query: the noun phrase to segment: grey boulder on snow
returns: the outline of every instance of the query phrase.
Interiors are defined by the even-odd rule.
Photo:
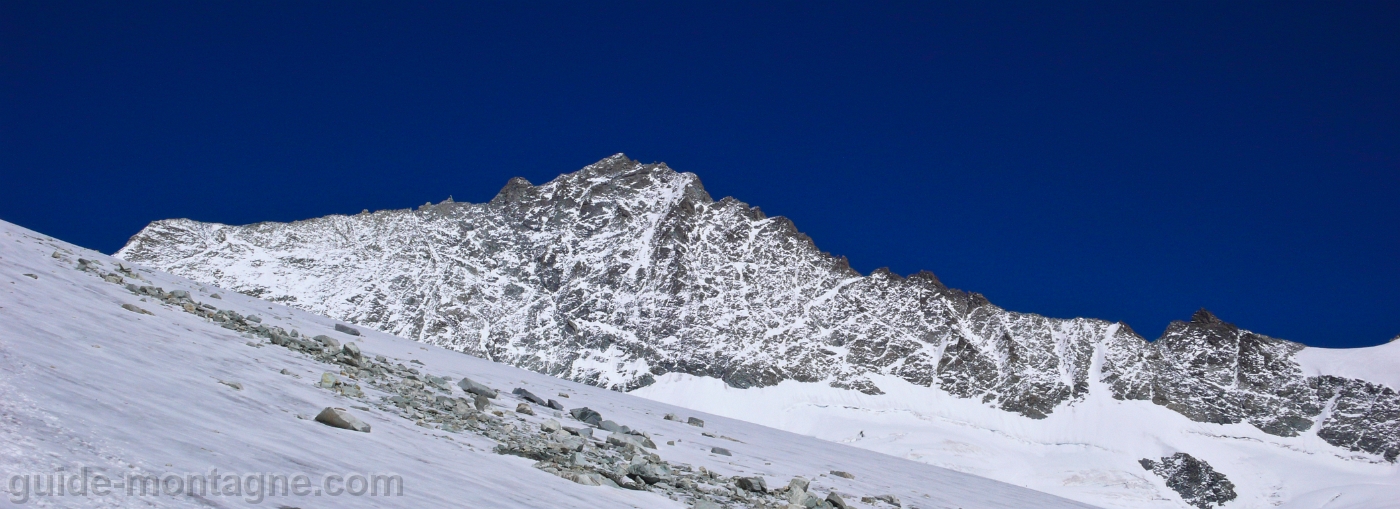
[[[334,427],[344,429],[368,433],[371,429],[370,426],[357,418],[344,409],[340,408],[327,407],[315,416],[315,421]]]
[[[473,381],[469,378],[463,377],[457,384],[466,392],[487,398],[493,399],[497,397],[498,391],[487,386]]]

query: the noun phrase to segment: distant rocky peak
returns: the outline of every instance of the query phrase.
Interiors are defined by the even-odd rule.
[[[585,167],[577,173],[590,177],[616,175],[640,169],[644,166],[640,162],[631,159],[622,153],[618,153]],[[652,166],[659,166],[664,167],[664,163]]]
[[[1097,375],[1119,399],[1152,401],[1200,422],[1251,424],[1278,436],[1294,436],[1312,429],[1322,415],[1320,437],[1340,447],[1384,454],[1400,450],[1400,426],[1388,417],[1400,401],[1393,393],[1376,393],[1362,382],[1308,378],[1293,357],[1303,346],[1242,330],[1202,308],[1187,321],[1173,321],[1159,340],[1149,343],[1125,326],[1094,319],[1055,319],[1000,309],[978,293],[949,289],[930,272],[903,277],[884,269],[861,276],[842,258],[822,251],[787,218],[765,216],[760,209],[730,197],[713,201],[695,175],[617,154],[539,185],[514,177],[489,204],[444,203],[418,211],[389,211],[295,222],[231,226],[177,220],[155,222],[135,236],[117,256],[201,281],[355,323],[560,377],[623,391],[645,386],[668,372],[714,377],[736,387],[771,386],[789,379],[879,394],[889,376],[1039,420],[1085,398]],[[1322,412],[1334,400],[1343,411]],[[1102,367],[1090,369],[1101,353]]]
[[[489,203],[497,203],[518,202],[523,201],[527,194],[534,190],[534,186],[526,179],[522,177],[513,177],[507,183]]]
[[[1226,323],[1204,307],[1194,313],[1191,318],[1191,323],[1205,325],[1213,325],[1224,324]]]

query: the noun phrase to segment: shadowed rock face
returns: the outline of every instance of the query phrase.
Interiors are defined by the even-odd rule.
[[[890,375],[1032,418],[1041,418],[1088,394],[1091,376],[1098,376],[1118,399],[1149,400],[1202,422],[1248,422],[1269,433],[1290,437],[1313,427],[1324,409],[1331,408],[1319,434],[1335,445],[1394,458],[1400,439],[1395,391],[1363,381],[1304,376],[1293,357],[1301,345],[1243,331],[1202,310],[1189,322],[1174,322],[1159,341],[1150,344],[1125,325],[1090,319],[1054,319],[1002,310],[978,294],[948,288],[928,271],[904,277],[882,270],[861,276],[842,259],[822,252],[785,217],[766,217],[759,209],[730,198],[712,200],[694,174],[676,172],[662,164],[640,164],[619,154],[539,186],[515,177],[487,204],[447,202],[408,209],[238,227],[173,219],[153,223],[136,235],[117,256],[200,281],[505,363],[600,386],[627,390],[653,383],[655,375],[677,372],[721,378],[734,387],[768,386],[788,379],[881,394],[871,375]],[[1102,361],[1096,373],[1090,368],[1098,353]]]

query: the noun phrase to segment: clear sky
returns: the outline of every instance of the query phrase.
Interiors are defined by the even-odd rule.
[[[83,2],[0,2],[0,219],[110,253],[149,221],[177,217],[236,224],[415,206],[431,200],[485,201],[517,174],[539,183],[617,152],[698,174],[715,198],[730,195],[792,220],[823,249],[849,258],[856,269],[931,270],[951,286],[982,293],[1004,308],[1059,317],[1088,316],[1126,322],[1149,339],[1202,306],[1245,328],[1322,347],[1379,344],[1400,333],[1400,2],[910,2],[634,2]]]

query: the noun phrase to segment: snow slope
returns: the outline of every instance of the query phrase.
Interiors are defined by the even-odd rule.
[[[115,268],[117,260],[0,221],[0,407],[0,472],[6,477],[93,468],[111,475],[205,472],[214,467],[225,473],[396,473],[404,479],[403,497],[313,497],[264,500],[262,505],[309,507],[685,507],[656,493],[576,484],[531,467],[532,460],[492,453],[493,442],[479,435],[426,428],[375,408],[354,411],[373,428],[368,434],[335,429],[304,418],[328,406],[358,405],[312,384],[328,365],[287,349],[261,344],[188,312],[133,294],[91,272],[75,270],[79,256]],[[991,480],[727,418],[693,412],[674,406],[527,371],[373,331],[355,340],[367,354],[420,363],[425,371],[460,378],[466,376],[501,389],[524,387],[539,395],[570,394],[568,408],[585,405],[622,424],[649,431],[660,445],[657,454],[669,461],[703,467],[725,475],[762,475],[774,487],[799,474],[811,478],[817,493],[833,489],[855,498],[889,493],[901,498],[905,507],[935,508],[956,507],[1089,507],[1075,502]],[[334,320],[138,267],[141,283],[190,292],[195,300],[263,318],[262,322],[314,334],[333,334]],[[118,493],[106,497],[32,496],[27,504],[46,507],[230,507],[256,505],[238,496],[132,498]],[[661,419],[668,412],[699,416],[707,421],[704,429]],[[854,480],[826,475],[834,468],[853,473]],[[710,454],[711,446],[728,447],[733,457]],[[702,436],[702,431],[735,438],[738,442]],[[146,309],[150,315],[123,309],[123,303]],[[18,494],[8,492],[0,504],[12,504]],[[545,416],[527,418],[521,425],[532,426]]]
[[[1395,390],[1400,390],[1400,337],[1385,344],[1366,348],[1338,349],[1309,347],[1302,350],[1296,355],[1296,359],[1306,374],[1313,376],[1326,375],[1348,378],[1362,379],[1385,385]]]
[[[872,395],[815,384],[788,381],[773,387],[738,389],[712,378],[670,373],[659,378],[656,384],[630,392],[639,396],[800,433],[991,478],[1106,507],[1123,508],[1186,508],[1177,494],[1137,463],[1138,459],[1155,459],[1183,451],[1205,460],[1233,482],[1241,498],[1225,504],[1225,508],[1268,508],[1287,503],[1288,508],[1400,508],[1400,467],[1381,460],[1338,450],[1315,436],[1277,437],[1248,425],[1199,423],[1149,402],[1115,400],[1102,391],[1091,391],[1089,398],[1038,421],[1004,412],[933,388],[916,386],[894,378],[879,381],[887,394]],[[1345,493],[1351,505],[1337,505],[1333,497]]]

